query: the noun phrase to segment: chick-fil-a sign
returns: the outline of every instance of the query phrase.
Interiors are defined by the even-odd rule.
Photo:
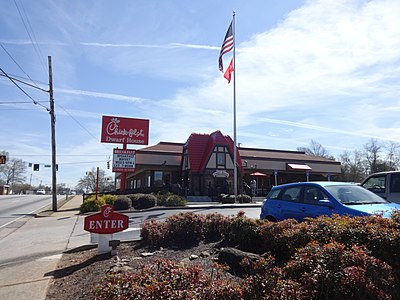
[[[94,233],[103,234],[110,234],[122,231],[128,228],[129,224],[129,216],[119,213],[114,213],[112,205],[103,205],[101,208],[101,212],[87,216],[84,220],[84,230]]]
[[[126,118],[122,117],[112,116],[102,116],[102,129],[101,142],[108,143],[132,144],[148,145],[149,127],[149,120],[145,119]]]

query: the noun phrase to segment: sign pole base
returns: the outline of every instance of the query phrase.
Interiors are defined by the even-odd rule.
[[[98,254],[102,254],[111,252],[112,248],[109,244],[109,241],[113,240],[113,234],[99,234],[98,237],[98,245],[97,252]]]

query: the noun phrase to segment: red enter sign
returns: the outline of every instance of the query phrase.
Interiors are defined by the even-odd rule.
[[[84,230],[94,233],[103,234],[110,234],[122,231],[128,228],[129,224],[129,217],[123,214],[119,213],[114,213],[112,205],[105,205],[101,207],[101,212],[87,216],[84,220]]]

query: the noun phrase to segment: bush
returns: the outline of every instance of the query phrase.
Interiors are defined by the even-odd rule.
[[[210,217],[190,212],[188,213],[182,213],[168,217],[164,222],[159,222],[152,220],[146,221],[143,225],[141,232],[141,236],[144,242],[154,247],[175,245],[184,246],[189,246],[197,244],[206,237],[209,239],[222,236],[222,229],[219,225],[224,224],[225,216],[217,217],[213,215],[215,217]]]
[[[301,295],[308,295],[309,299],[313,298],[336,299],[391,299],[395,290],[395,277],[392,268],[387,264],[368,255],[363,248],[354,246],[350,249],[344,245],[336,242],[333,242],[322,246],[315,242],[313,242],[298,251],[294,257],[282,270],[285,277],[301,284]]]
[[[243,212],[239,212],[237,216],[229,220],[231,221],[227,223],[224,229],[224,234],[226,241],[232,244],[237,245],[241,249],[246,251],[250,251],[254,253],[264,252],[260,247],[262,244],[262,238],[259,233],[259,226],[262,221],[250,218],[245,217]]]
[[[187,200],[179,195],[172,194],[168,196],[166,200],[165,206],[185,206],[187,204]]]
[[[279,222],[273,222],[250,219],[241,212],[235,217],[226,217],[218,214],[198,215],[191,213],[180,214],[170,217],[164,222],[149,221],[144,224],[141,234],[145,243],[152,246],[191,246],[200,242],[219,241],[223,239],[223,245],[235,246],[243,250],[263,254],[258,262],[247,262],[246,268],[248,275],[242,287],[244,299],[400,299],[399,288],[400,260],[396,254],[400,251],[399,215],[392,219],[387,219],[380,217],[322,217],[315,219],[308,219],[300,223],[292,219]]]
[[[132,207],[137,210],[141,209],[145,209],[154,207],[156,205],[157,199],[155,195],[151,194],[147,194],[137,193],[138,194],[134,194],[128,195],[132,202]]]
[[[251,196],[244,194],[240,194],[240,196],[239,194],[237,198],[239,202],[240,203],[251,203],[252,201],[252,200]]]
[[[101,196],[104,200],[106,204],[113,205],[115,201],[117,198],[117,196],[115,195],[107,194],[103,194],[105,195],[101,195]]]
[[[88,197],[82,204],[80,207],[80,213],[93,212],[100,211],[101,207],[101,206],[105,205],[105,202],[103,198],[98,198],[97,202],[95,199],[95,197]]]
[[[233,195],[225,194],[221,194],[220,196],[221,200],[221,203],[224,204],[231,204],[235,203],[235,196]]]
[[[155,195],[157,199],[157,201],[156,205],[159,206],[166,206],[166,202],[168,197],[171,195],[173,195],[174,194],[166,190],[159,190]]]
[[[131,200],[126,196],[121,195],[117,197],[113,204],[114,210],[126,210],[130,209],[131,205]]]
[[[203,235],[206,242],[218,241],[222,239],[224,235],[224,230],[228,225],[230,221],[230,217],[227,217],[217,213],[211,213],[213,214],[209,214],[205,215],[205,217],[203,221]]]
[[[98,299],[225,299],[236,300],[243,299],[242,294],[242,290],[238,284],[224,277],[221,271],[216,268],[214,273],[211,277],[204,271],[200,265],[196,265],[186,266],[180,263],[166,260],[157,260],[155,263],[143,266],[137,271],[126,273],[111,273],[106,276],[104,280],[95,286],[95,298]]]

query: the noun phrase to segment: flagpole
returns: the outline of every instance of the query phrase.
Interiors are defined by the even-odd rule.
[[[235,44],[236,40],[235,33],[235,11],[233,11],[232,29],[233,39],[233,68],[234,72],[233,73],[233,119],[234,147],[234,189],[235,201],[237,200],[238,186],[237,182],[238,178],[237,169],[237,156],[236,125],[236,69],[235,62],[236,64],[235,54]]]

